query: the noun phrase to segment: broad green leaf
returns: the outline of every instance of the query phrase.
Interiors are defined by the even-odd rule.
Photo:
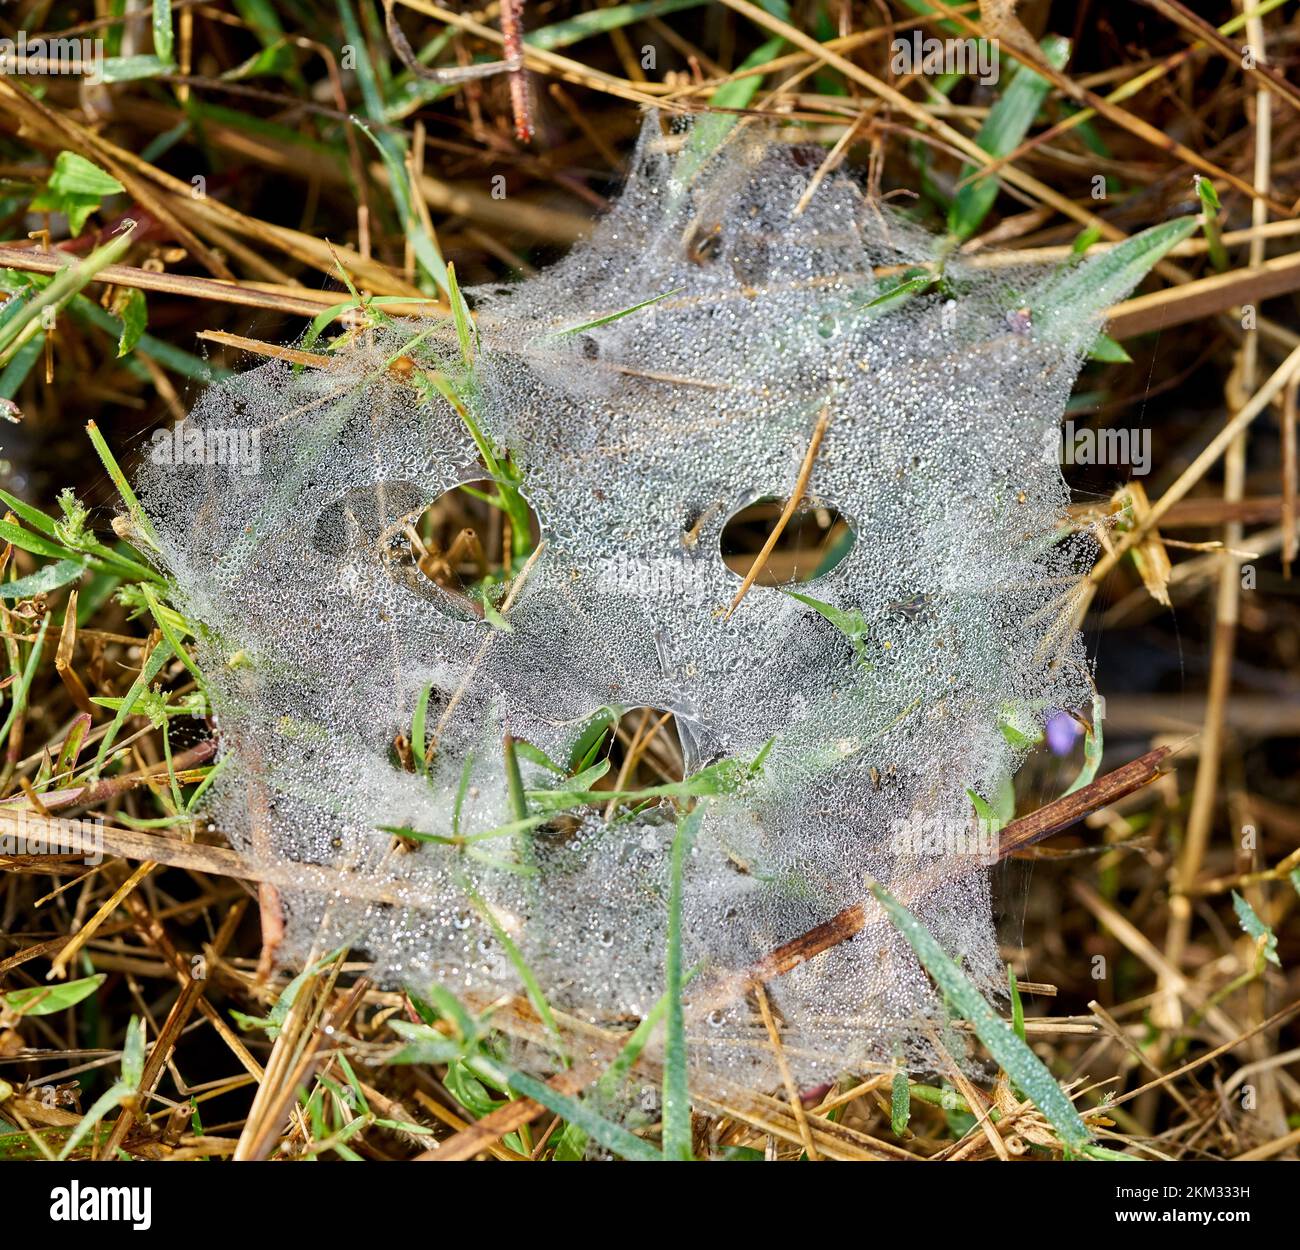
[[[140,1085],[143,1075],[146,1053],[146,1028],[145,1021],[132,1016],[127,1027],[121,1066],[122,1079],[134,1089]]]
[[[86,560],[66,559],[44,567],[32,574],[14,581],[0,583],[0,601],[14,601],[53,591],[78,579],[86,569]]]
[[[101,197],[126,191],[124,185],[113,176],[76,152],[64,150],[57,157],[47,185],[48,189],[60,194],[87,195]]]
[[[0,500],[21,519],[47,536],[53,537],[56,533],[56,523],[54,519],[39,509],[4,490],[0,488]]]
[[[1019,991],[1017,978],[1014,970],[1009,964],[1007,968],[1008,980],[1012,1011],[1012,1026],[1015,1033],[1022,1041],[1026,1040],[1023,1005]]]
[[[1132,358],[1122,345],[1108,335],[1102,333],[1097,336],[1088,352],[1088,359],[1103,363],[1131,363]]]
[[[75,561],[78,555],[55,540],[42,534],[35,534],[10,521],[0,519],[0,539],[32,554],[62,561]]]
[[[451,1037],[430,1026],[397,1019],[389,1019],[388,1025],[406,1044],[385,1062],[396,1065],[417,1064],[447,1065],[465,1058],[465,1041]]]
[[[1095,697],[1093,705],[1093,718],[1091,730],[1086,734],[1084,743],[1085,761],[1080,773],[1064,794],[1069,795],[1089,784],[1093,781],[1101,763],[1104,750],[1104,735],[1102,727],[1104,701],[1099,697]]]
[[[8,992],[0,996],[6,1008],[22,1016],[44,1016],[72,1007],[95,992],[107,978],[107,974],[102,973],[71,981],[45,986],[39,986]]]
[[[1234,890],[1232,894],[1233,907],[1243,931],[1257,942],[1263,940],[1262,952],[1265,959],[1279,967],[1281,963],[1276,951],[1278,940],[1272,929],[1262,920],[1252,906],[1244,897]]]
[[[1035,331],[1046,339],[1067,344],[1073,341],[1081,328],[1089,324],[1137,284],[1171,249],[1194,233],[1198,225],[1197,218],[1189,216],[1162,223],[1124,241],[1108,251],[1058,272],[1033,293],[1032,315]]]

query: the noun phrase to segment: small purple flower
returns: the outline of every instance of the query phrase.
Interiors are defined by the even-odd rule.
[[[1076,739],[1082,731],[1078,722],[1065,711],[1054,711],[1048,717],[1046,724],[1046,736],[1050,749],[1060,757],[1071,753]]]

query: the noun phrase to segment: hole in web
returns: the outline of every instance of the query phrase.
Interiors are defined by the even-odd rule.
[[[663,801],[651,795],[640,801],[635,794],[653,787],[685,780],[684,755],[673,715],[661,708],[641,707],[621,710],[606,707],[591,716],[573,748],[567,767],[574,773],[607,762],[608,770],[588,786],[596,795],[608,793],[609,799],[593,798],[590,810],[604,810],[610,818],[620,809],[629,810]],[[560,845],[581,826],[580,812],[560,812],[534,835],[549,845]],[[631,792],[631,797],[619,799],[614,796]]]
[[[829,573],[847,556],[855,540],[853,531],[844,517],[828,505],[802,507],[794,513],[761,567],[756,580],[757,585],[775,586],[805,583]],[[723,528],[720,545],[722,559],[730,570],[743,579],[775,527],[787,501],[768,496],[736,512]]]
[[[683,751],[673,715],[660,708],[638,707],[620,711],[616,720],[613,709],[606,709],[594,716],[576,744],[572,766],[591,765],[603,759],[609,760],[609,770],[592,788],[624,791],[683,781],[685,773]]]
[[[390,536],[390,549],[398,566],[477,606],[486,592],[493,600],[492,589],[515,575],[539,540],[539,521],[531,508],[521,502],[527,517],[526,531],[520,533],[506,510],[497,501],[500,497],[494,482],[480,481],[449,489],[417,514],[406,517],[397,531]]]

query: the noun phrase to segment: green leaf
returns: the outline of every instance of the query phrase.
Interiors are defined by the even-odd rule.
[[[160,60],[171,63],[173,57],[174,37],[171,5],[170,0],[153,0],[152,15],[153,44],[155,53]]]
[[[156,77],[173,72],[175,67],[170,61],[166,61],[155,55],[137,55],[106,58],[103,63],[101,82],[108,83],[135,81]]]
[[[70,772],[74,767],[92,723],[90,713],[84,712],[77,715],[72,721],[54,767],[54,775],[62,776]]]
[[[1250,937],[1258,942],[1262,940],[1262,952],[1266,960],[1281,968],[1281,963],[1276,951],[1278,940],[1272,929],[1262,920],[1251,905],[1244,897],[1234,890],[1232,894],[1233,907],[1243,931]]]
[[[1037,1107],[1055,1128],[1065,1146],[1077,1152],[1089,1143],[1089,1131],[1069,1098],[1035,1053],[996,1012],[923,924],[879,884],[871,881],[868,887],[953,1007],[972,1025],[977,1036],[1013,1082]]]
[[[1104,737],[1102,725],[1104,702],[1100,697],[1095,697],[1093,704],[1093,718],[1091,730],[1085,734],[1084,752],[1085,762],[1079,774],[1064,794],[1069,795],[1091,783],[1095,777],[1101,763],[1104,750]]]
[[[35,297],[24,302],[13,317],[0,322],[0,359],[8,360],[26,341],[43,330],[47,310],[58,311],[105,267],[116,262],[130,245],[134,231],[134,226],[119,231],[113,239],[97,248],[81,261],[61,266]]]
[[[117,733],[125,722],[132,709],[173,654],[170,644],[164,639],[154,649],[124,698],[113,719],[101,740],[92,770],[92,778],[97,779]]]
[[[1050,85],[1046,79],[1024,66],[1020,66],[999,98],[990,108],[976,139],[977,145],[993,157],[1009,155],[1023,140],[1038,113]],[[959,239],[969,238],[982,222],[995,202],[998,190],[997,176],[986,176],[969,182],[958,191],[950,209],[948,223],[949,231]],[[1070,56],[1070,40],[1052,34],[1043,40],[1041,46],[1046,60],[1056,69],[1062,69]],[[976,166],[967,164],[961,169],[960,181],[979,171]]]
[[[1197,218],[1189,216],[1162,223],[1135,235],[1096,257],[1058,271],[1033,293],[1033,325],[1045,339],[1067,344],[1072,342],[1080,329],[1102,314],[1114,301],[1133,289],[1171,249],[1194,233],[1198,225]]]
[[[263,48],[239,65],[221,74],[221,80],[225,82],[236,82],[255,77],[264,76],[282,77],[294,69],[296,64],[293,46],[283,39],[277,44]]]
[[[922,274],[900,280],[861,306],[863,310],[873,309],[878,312],[894,305],[904,302],[913,295],[925,290],[939,281],[939,274]]]
[[[812,608],[826,619],[851,641],[857,658],[861,660],[865,658],[865,641],[868,631],[867,621],[859,609],[849,610],[841,609],[802,593],[791,591],[784,591],[791,597]]]
[[[14,581],[0,584],[0,601],[14,601],[53,591],[78,579],[86,569],[86,560],[67,559],[44,567],[32,574]]]
[[[471,314],[456,277],[454,264],[449,263],[446,267],[448,291],[448,296],[463,363],[467,369],[472,368],[474,355],[473,344],[475,333]]]
[[[552,813],[585,804],[606,804],[611,801],[636,802],[661,798],[685,799],[734,792],[750,776],[750,768],[742,760],[727,758],[702,768],[682,781],[649,786],[638,790],[596,790],[565,787],[552,790],[528,790],[526,796],[531,805]],[[607,770],[607,761],[602,761],[578,777],[593,775],[593,769],[600,769],[600,776]]]
[[[56,523],[54,519],[39,509],[0,488],[0,499],[8,508],[34,528],[52,538],[56,533]]]
[[[146,1052],[146,1028],[145,1021],[132,1016],[127,1027],[121,1066],[122,1079],[133,1089],[138,1087],[143,1077]]]
[[[0,744],[5,743],[17,718],[25,711],[33,679],[39,664],[53,614],[46,613],[35,638],[25,665],[17,681],[8,691],[10,698],[10,709],[0,730]]]
[[[417,700],[413,716],[411,742],[414,755],[420,766],[419,772],[423,773],[427,771],[428,763],[428,743],[426,729],[427,711],[432,689],[431,684],[422,688]]]
[[[656,1002],[650,1011],[632,1032],[619,1052],[596,1084],[597,1098],[608,1100],[616,1096],[623,1081],[666,1014],[670,996],[665,992]],[[555,1159],[581,1159],[585,1151],[587,1135],[575,1125],[569,1124],[562,1132],[555,1151]],[[683,984],[689,981],[698,969],[698,965],[683,980]]]
[[[680,292],[683,288],[679,287],[647,299],[627,308],[557,332],[558,335],[567,336],[602,326],[618,320]]]
[[[907,1070],[900,1068],[894,1073],[891,1090],[891,1129],[895,1136],[901,1137],[906,1133],[910,1117],[910,1085]]]
[[[1017,751],[1026,751],[1042,739],[1041,731],[1037,736],[1032,736],[1023,732],[1008,720],[1000,719],[998,723],[998,729],[1010,746]]]
[[[452,1023],[461,1037],[467,1042],[473,1042],[479,1037],[480,1030],[476,1021],[455,994],[441,985],[434,983],[429,990],[429,998],[432,1006],[442,1018]]]
[[[637,1161],[661,1161],[662,1157],[649,1143],[598,1115],[586,1104],[576,1099],[559,1093],[543,1082],[518,1071],[494,1064],[503,1073],[510,1089],[520,1096],[531,1098],[569,1123],[576,1125],[590,1137],[625,1159]]]
[[[554,761],[543,751],[531,743],[524,740],[516,740],[515,747],[518,755],[541,768],[562,777],[567,777],[566,770]]]
[[[478,893],[471,889],[466,892],[476,908],[488,923],[498,941],[506,952],[524,986],[526,994],[534,1010],[553,1038],[558,1053],[567,1058],[562,1038],[548,1001],[537,977],[519,949],[499,921],[492,909]]]
[[[144,292],[136,287],[128,290],[115,309],[122,326],[118,342],[117,357],[120,358],[129,354],[139,343],[147,325],[147,304]]]
[[[1217,191],[1209,179],[1198,174],[1194,176],[1194,184],[1203,210],[1202,223],[1211,262],[1214,268],[1221,272],[1227,269],[1230,263],[1227,252],[1222,242],[1218,220],[1221,206]]]
[[[93,994],[107,978],[107,974],[101,973],[72,981],[46,986],[37,986],[0,995],[0,999],[8,1009],[22,1016],[34,1017],[48,1015],[71,1007]]]
[[[0,539],[34,555],[42,556],[58,560],[76,560],[76,554],[57,541],[40,534],[35,534],[9,521],[0,519]]]
[[[600,709],[592,715],[580,733],[570,755],[570,770],[578,771],[590,765],[603,744],[606,733],[618,723],[621,714],[618,709],[606,706]]]
[[[970,788],[965,791],[971,800],[978,818],[987,829],[996,834],[1008,822],[999,816],[991,804]]]
[[[389,1019],[388,1025],[406,1044],[395,1054],[385,1061],[391,1064],[430,1064],[447,1065],[462,1060],[465,1056],[466,1047],[463,1040],[452,1038],[430,1026],[397,1019]]]
[[[712,107],[724,111],[707,113],[696,118],[686,142],[677,158],[673,171],[673,180],[683,186],[689,183],[723,143],[739,119],[729,110],[741,110],[749,105],[762,85],[763,75],[753,74],[746,77],[736,78],[715,90],[708,101]],[[754,50],[736,69],[744,71],[757,68],[773,60],[784,46],[784,40],[778,37],[767,41]]]
[[[170,612],[161,604],[151,588],[143,582],[140,587],[143,596],[166,641],[176,655],[195,679],[197,686],[207,700],[208,695],[206,682],[197,665],[183,644],[183,640],[176,628],[174,620],[180,613]]]
[[[656,17],[661,17],[705,4],[709,0],[637,0],[637,2],[580,12],[572,17],[526,34],[524,41],[527,46],[551,51],[566,47],[588,38]]]
[[[89,421],[86,426],[87,433],[100,459],[122,498],[138,533],[145,542],[157,549],[156,535],[153,527],[121,469],[94,421]]]
[[[115,177],[76,152],[64,149],[56,158],[51,174],[46,184],[46,191],[59,196],[89,196],[97,199],[110,195],[125,192],[125,187]]]
[[[298,995],[308,980],[322,971],[325,967],[339,959],[345,948],[338,948],[294,977],[281,993],[268,1016],[263,1018],[252,1017],[233,1009],[231,1015],[245,1032],[254,1028],[264,1029],[269,1039],[276,1039]]]
[[[1086,355],[1088,359],[1103,363],[1131,363],[1132,358],[1118,341],[1103,333],[1099,333]]]

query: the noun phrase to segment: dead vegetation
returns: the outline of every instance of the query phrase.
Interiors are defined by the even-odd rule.
[[[82,432],[93,420],[126,465],[151,431],[182,417],[209,367],[235,368],[299,339],[311,318],[348,302],[343,273],[366,295],[438,301],[437,256],[469,283],[532,273],[573,241],[613,192],[643,108],[774,120],[820,144],[825,164],[858,167],[872,189],[933,222],[987,166],[1001,182],[994,209],[959,245],[978,264],[1068,258],[1075,246],[1098,250],[1180,212],[1205,211],[1210,228],[1174,248],[1141,293],[1113,310],[1108,332],[1128,353],[1089,366],[1070,417],[1090,429],[1150,428],[1152,473],[1128,485],[1125,466],[1067,465],[1080,523],[1103,539],[1082,621],[1107,701],[1106,756],[1099,779],[1059,801],[1061,764],[1044,749],[1017,778],[1019,818],[1004,830],[997,884],[1007,917],[1006,954],[1026,1002],[1025,1035],[1111,1150],[1169,1159],[1294,1157],[1300,1138],[1297,738],[1300,734],[1300,623],[1295,588],[1300,152],[1300,21],[1286,4],[1196,14],[1180,3],[964,5],[809,3],[684,3],[523,5],[531,43],[519,44],[517,2],[461,13],[431,3],[231,5],[172,4],[173,48],[140,78],[93,86],[74,75],[0,79],[1,260],[11,301],[136,224],[123,253],[86,280],[58,320],[5,359],[0,487],[113,549],[118,496]],[[116,725],[113,706],[138,683],[165,628],[147,603],[114,597],[131,572],[77,544],[88,576],[4,601],[0,827],[103,816],[104,861],[7,852],[0,860],[0,1154],[207,1159],[335,1154],[368,1158],[551,1158],[565,1120],[535,1098],[476,1089],[437,1064],[391,1066],[391,1020],[418,1019],[407,997],[375,988],[345,956],[315,965],[286,999],[287,975],[268,977],[277,881],[246,866],[187,805],[217,754],[211,725],[197,717],[162,723],[142,705]],[[890,1104],[895,1072],[851,1073],[829,1089],[692,1090],[695,1153],[850,1159],[1060,1157],[1053,1129],[1004,1076],[981,1086],[955,1067],[911,1084],[909,1119]],[[1049,84],[1024,138],[999,155],[979,143],[996,91],[894,70],[890,40],[915,29],[940,38],[990,37]],[[111,18],[74,4],[28,3],[0,13],[0,30],[105,39],[112,57],[159,55],[146,20]],[[502,566],[501,539],[468,511],[418,535],[444,580]],[[740,972],[776,1051],[782,1044],[762,984],[859,931],[863,918],[845,913]],[[67,211],[32,208],[70,151],[117,181],[70,238]],[[623,724],[617,784],[670,776],[676,747],[648,713]],[[28,579],[59,556],[16,540],[40,526],[10,512],[0,572]],[[495,1004],[493,1026],[526,1043],[543,1027],[524,999]],[[557,1024],[612,1061],[628,1036],[561,1016]],[[185,697],[195,678],[175,660],[142,682]],[[554,1092],[577,1096],[601,1075],[580,1065],[552,1079]],[[1050,31],[1073,42],[1064,70],[1047,62],[1039,40]],[[102,976],[92,997],[52,1010],[70,980]],[[60,512],[54,497],[68,485],[90,513]],[[778,535],[752,534],[748,555],[766,558]],[[1217,211],[1198,195],[1194,174],[1215,187]],[[297,350],[289,358],[316,367],[329,358]]]

